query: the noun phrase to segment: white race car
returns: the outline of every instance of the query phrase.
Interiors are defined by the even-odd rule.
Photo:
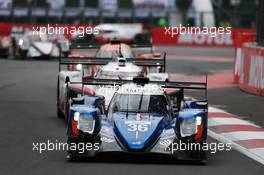
[[[125,81],[134,79],[132,78],[143,74],[143,67],[156,67],[156,71],[146,75],[153,81],[164,81],[169,78],[167,73],[160,73],[159,71],[161,67],[165,67],[165,57],[162,59],[152,59],[130,58],[127,62],[126,58],[120,57],[114,59],[108,58],[82,58],[78,59],[69,57],[69,58],[60,59],[60,68],[58,77],[57,92],[57,111],[58,117],[63,118],[67,118],[68,113],[69,109],[69,103],[71,98],[74,98],[84,94],[93,96],[97,95],[101,95],[105,97],[105,103],[107,107],[117,87],[109,87],[82,85],[82,81],[85,79],[106,79],[121,80]],[[91,71],[87,65],[101,65],[97,70],[94,76],[90,77]],[[72,71],[68,69],[70,65],[76,65],[77,70]],[[66,70],[62,70],[63,68],[63,64]]]
[[[57,36],[56,37],[43,33],[36,31],[26,31],[23,36],[19,39],[15,45],[12,53],[14,54],[13,57],[16,58],[16,57],[23,58],[53,58],[57,57],[57,59],[60,55],[60,48],[62,53],[67,55],[69,51],[69,44],[68,40],[63,37]]]
[[[9,53],[9,47],[11,46],[12,42],[11,37],[7,36],[0,36],[0,56],[7,57]]]
[[[112,24],[108,23],[104,23],[96,26],[95,27],[98,32],[93,34],[90,34],[76,33],[72,35],[73,42],[82,43],[98,43],[102,44],[107,43],[113,39],[117,39],[123,42],[128,43],[139,43],[143,44],[144,43],[146,44],[151,43],[150,35],[151,36],[149,31],[145,29],[143,25],[139,23],[130,23],[132,24],[122,23]]]
[[[144,29],[142,24],[136,24],[138,23],[132,24],[110,24],[104,23],[106,24],[100,24],[96,26],[99,30],[100,31],[98,35],[96,35],[96,39],[99,41],[104,42],[108,42],[106,41],[114,39],[116,38],[122,41],[132,42],[137,36],[144,33]]]

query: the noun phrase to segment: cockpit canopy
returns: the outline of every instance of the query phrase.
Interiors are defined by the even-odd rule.
[[[100,67],[98,71],[95,76],[95,78],[100,79],[113,79],[132,80],[133,78],[142,74],[142,72],[141,68],[137,66],[130,62],[127,62],[125,58],[124,57],[120,58],[113,59],[113,61],[108,63],[107,65]]]
[[[114,58],[118,57],[133,58],[133,53],[131,49],[128,45],[122,43],[120,44],[113,44],[109,43],[111,44],[106,44],[102,46],[101,47],[98,52],[97,51],[96,57],[101,58]]]
[[[159,95],[129,94],[122,94],[116,93],[113,98],[111,103],[109,107],[109,113],[110,115],[116,112],[123,112],[142,113],[167,113],[167,106],[168,104],[165,95]]]

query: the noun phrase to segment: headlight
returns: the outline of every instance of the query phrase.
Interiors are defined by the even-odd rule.
[[[197,126],[202,124],[202,117],[201,116],[197,116],[196,118],[196,122]]]
[[[21,44],[22,46],[24,41],[21,39],[20,39],[18,44],[21,46]]]
[[[77,128],[82,131],[87,133],[92,134],[94,130],[95,122],[94,117],[91,115],[83,115],[78,112],[75,112],[74,116],[74,120],[77,121]]]
[[[195,118],[191,119],[183,120],[180,126],[180,128],[181,136],[184,137],[193,135],[197,133],[197,128],[198,128],[197,126],[202,124],[202,117],[198,116]]]
[[[78,71],[82,70],[82,64],[78,64],[77,63],[76,68]]]

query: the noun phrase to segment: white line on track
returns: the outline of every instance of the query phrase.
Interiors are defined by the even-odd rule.
[[[258,126],[250,122],[236,118],[209,118],[208,123],[209,126],[213,126],[226,125],[235,125],[233,124],[242,125],[249,125],[257,127]]]
[[[222,133],[222,135],[228,138],[233,141],[245,140],[254,139],[264,139],[264,131],[257,132],[255,131],[235,131],[237,132]]]

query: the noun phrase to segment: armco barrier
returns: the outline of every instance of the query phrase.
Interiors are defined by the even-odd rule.
[[[259,47],[249,43],[247,43],[243,45],[242,50],[242,54],[240,68],[239,86],[242,90],[258,95],[264,96],[264,47]]]

